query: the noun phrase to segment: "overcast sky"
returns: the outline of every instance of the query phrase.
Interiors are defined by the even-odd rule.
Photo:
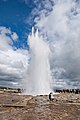
[[[31,32],[32,27],[38,28],[39,29],[39,33],[42,35],[46,42],[48,42],[51,51],[50,58],[50,67],[51,69],[53,86],[59,88],[80,88],[80,0],[0,0],[0,86],[19,87],[21,86],[23,81],[24,81],[27,71],[29,63],[29,47],[27,42],[28,36]]]

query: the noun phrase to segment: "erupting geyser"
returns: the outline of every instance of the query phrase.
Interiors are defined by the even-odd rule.
[[[50,52],[49,47],[47,43],[47,41],[46,43],[40,35],[39,36],[38,29],[35,33],[34,30],[34,28],[32,28],[32,33],[33,34],[29,35],[28,39],[28,43],[30,48],[30,54],[31,56],[30,63],[28,71],[28,74],[26,88],[26,94],[37,95],[41,95],[39,94],[45,95],[43,94],[48,94],[52,91],[51,88],[51,74],[50,69],[49,58],[49,54]]]

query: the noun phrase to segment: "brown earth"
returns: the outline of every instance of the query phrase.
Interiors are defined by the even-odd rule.
[[[32,97],[34,96],[24,95],[18,95],[18,93],[10,93],[2,92],[4,93],[0,93],[0,120],[80,120],[80,94],[75,94],[69,93],[71,94],[65,93],[63,93],[54,95],[54,100],[52,101],[51,102],[48,98],[48,96],[36,96]]]

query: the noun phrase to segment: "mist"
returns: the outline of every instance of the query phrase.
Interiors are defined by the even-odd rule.
[[[40,36],[38,30],[36,31],[35,32],[33,27],[32,30],[31,36],[30,34],[28,38],[28,42],[30,49],[30,60],[27,73],[26,80],[25,84],[26,94],[36,95],[43,94],[41,95],[45,94],[49,94],[52,90],[51,85],[51,80],[52,80],[50,68],[49,57],[50,50],[48,45],[46,41],[44,41],[42,36]]]

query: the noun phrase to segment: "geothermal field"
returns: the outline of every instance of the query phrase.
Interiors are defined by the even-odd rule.
[[[80,120],[80,0],[0,0],[0,120]]]
[[[0,120],[80,120],[80,94],[78,93],[70,93],[64,92],[66,93],[61,93],[55,94],[53,90],[53,89],[52,85],[55,86],[53,85],[55,84],[51,84],[52,79],[51,74],[49,60],[49,56],[50,52],[48,44],[43,39],[39,34],[38,31],[34,32],[34,27],[32,30],[32,34],[30,35],[28,39],[28,43],[30,48],[30,56],[29,65],[25,81],[22,81],[23,86],[24,90],[22,94],[18,88],[18,91],[13,89],[10,90],[6,89],[0,90]],[[54,93],[54,96],[53,100],[49,100],[49,93],[52,92]]]
[[[27,95],[22,95],[19,93],[14,93],[10,91],[2,91],[1,89],[0,94],[0,120],[80,120],[80,94],[70,93],[65,93],[55,94],[54,97],[53,101],[50,101],[48,97],[48,95],[39,95],[35,96]]]

